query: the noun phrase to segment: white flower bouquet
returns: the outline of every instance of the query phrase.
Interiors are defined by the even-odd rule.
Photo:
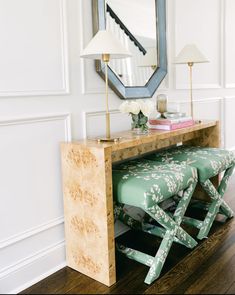
[[[138,100],[132,100],[123,102],[120,106],[119,109],[122,113],[129,113],[132,117],[132,129],[139,129],[143,132],[145,132],[149,129],[147,124],[149,115],[153,112],[154,108],[154,103],[150,100],[148,99],[144,100],[140,99]]]

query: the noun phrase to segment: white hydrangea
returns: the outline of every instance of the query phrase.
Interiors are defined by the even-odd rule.
[[[140,104],[136,101],[131,101],[130,104],[130,111],[129,112],[133,114],[137,114],[136,115],[140,112],[141,108],[140,110]]]
[[[130,106],[129,108],[130,105],[128,101],[123,102],[120,106],[119,109],[121,113],[129,113],[130,111]]]
[[[140,111],[140,104],[136,101],[126,101],[124,102],[120,105],[119,110],[123,113],[127,113],[138,114]]]
[[[154,109],[154,103],[150,100],[140,100],[140,109],[143,114],[148,117],[153,111]]]
[[[122,113],[126,113],[139,114],[140,110],[145,116],[149,116],[152,112],[154,109],[154,103],[150,100],[143,100],[139,99],[141,100],[136,100],[126,101],[124,102],[120,105],[119,109]]]

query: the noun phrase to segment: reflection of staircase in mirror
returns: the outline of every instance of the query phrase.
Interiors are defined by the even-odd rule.
[[[147,51],[145,49],[141,44],[134,36],[129,30],[126,26],[121,20],[115,13],[109,5],[107,3],[106,8],[107,13],[109,13],[110,17],[112,17],[114,19],[115,23],[119,25],[120,27],[125,33],[141,52],[145,55]]]
[[[116,74],[125,86],[144,86],[147,82],[153,73],[153,69],[150,67],[140,67],[140,62],[146,54],[149,48],[144,48],[141,43],[137,39],[130,31],[124,23],[115,13],[107,3],[106,25],[106,29],[110,30],[119,40],[132,54],[132,58],[125,59],[112,59],[109,64],[109,66]]]

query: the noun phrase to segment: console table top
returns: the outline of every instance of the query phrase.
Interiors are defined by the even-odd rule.
[[[180,135],[187,134],[191,132],[197,131],[218,125],[218,121],[214,120],[204,120],[192,126],[179,129],[170,131],[160,130],[149,130],[148,134],[140,135],[136,135],[130,130],[111,134],[116,137],[121,137],[120,141],[114,142],[99,142],[95,139],[86,139],[75,141],[70,142],[76,145],[82,145],[90,148],[94,147],[95,148],[99,148],[103,149],[110,148],[114,151],[123,150],[121,149],[129,148],[134,146],[148,143],[154,141],[161,140],[174,137]]]

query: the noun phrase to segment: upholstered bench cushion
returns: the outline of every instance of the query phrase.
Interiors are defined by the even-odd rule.
[[[139,159],[137,160],[133,160],[113,167],[113,194],[117,201],[125,204],[139,207],[146,208],[162,201],[176,194],[189,186],[190,179],[196,181],[197,179],[197,172],[195,168],[186,165],[164,164],[144,159]]]
[[[232,166],[235,162],[234,154],[229,151],[217,148],[208,148],[189,146],[181,146],[174,148],[170,149],[147,156],[146,158],[152,160],[158,161],[163,163],[186,164],[197,168],[198,172],[199,181],[203,182],[212,177],[219,174],[221,172]]]

